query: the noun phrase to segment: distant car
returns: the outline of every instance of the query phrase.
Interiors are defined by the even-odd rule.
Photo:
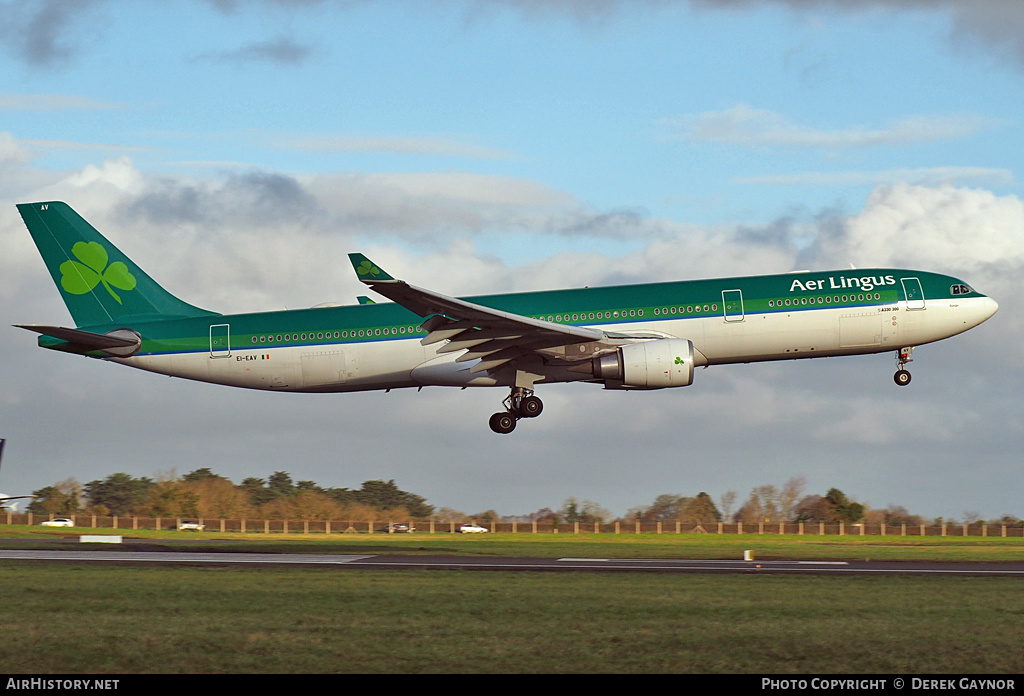
[[[474,522],[469,524],[462,524],[459,529],[460,533],[486,533],[489,531],[487,528],[477,525]]]
[[[203,531],[206,526],[195,521],[182,520],[178,525],[177,529],[180,531]]]
[[[74,524],[72,520],[67,518],[55,518],[50,520],[46,520],[40,523],[40,526],[53,527],[74,527]]]
[[[416,530],[412,528],[405,524],[396,523],[392,523],[385,526],[384,531],[390,533],[410,533]]]

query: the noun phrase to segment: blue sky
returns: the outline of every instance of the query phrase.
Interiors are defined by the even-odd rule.
[[[599,2],[509,0],[184,2],[85,0],[77,2],[0,2],[0,232],[10,253],[0,263],[4,324],[67,321],[12,204],[57,197],[71,203],[160,281],[192,302],[225,312],[305,306],[361,293],[346,267],[344,252],[361,250],[418,285],[458,294],[845,266],[904,265],[957,274],[1000,300],[1001,314],[975,333],[920,352],[912,393],[893,393],[889,357],[709,370],[682,393],[619,398],[577,385],[552,389],[546,415],[512,444],[484,432],[498,392],[437,392],[436,402],[401,394],[292,399],[183,385],[35,350],[32,338],[11,327],[0,332],[8,373],[0,427],[10,442],[0,488],[22,492],[73,475],[85,482],[119,468],[141,476],[172,467],[187,472],[197,452],[217,452],[228,477],[284,470],[329,485],[357,485],[367,478],[392,478],[438,505],[515,514],[587,497],[620,514],[665,492],[719,494],[805,475],[812,493],[835,485],[877,507],[898,503],[924,515],[1024,513],[1001,479],[1018,465],[1022,434],[1013,417],[1021,374],[1015,357],[1024,322],[1011,292],[1024,265],[1020,101],[1024,80],[1024,6],[997,0],[847,2],[778,0]],[[144,465],[129,457],[67,468],[80,459],[39,433],[54,430],[102,448],[119,426],[84,407],[92,390],[130,393],[152,406],[132,415],[132,442],[156,455]],[[516,476],[453,464],[482,451],[517,461],[525,439],[534,454]],[[725,446],[715,420],[728,412],[753,423],[751,440]],[[333,466],[341,422],[374,438],[374,445],[344,442],[357,461]],[[645,477],[590,471],[619,446]],[[437,442],[428,456],[394,440],[394,428]],[[696,439],[653,425],[684,417],[704,434]],[[628,438],[611,444],[608,425],[637,418]],[[191,420],[173,406],[197,399],[210,405]],[[40,422],[55,393],[62,394],[55,424]],[[989,463],[964,463],[982,451]],[[817,471],[806,462],[834,462]]]
[[[726,12],[680,3],[618,5],[595,19],[581,20],[573,12],[519,10],[514,3],[242,3],[229,12],[199,1],[183,12],[179,4],[93,2],[68,22],[65,52],[42,64],[24,66],[8,51],[6,95],[79,97],[86,109],[6,109],[5,120],[20,139],[65,141],[70,146],[45,148],[39,166],[80,166],[98,155],[83,145],[113,145],[142,170],[208,173],[219,165],[291,172],[456,170],[534,178],[601,211],[623,208],[695,223],[766,222],[797,208],[812,214],[834,204],[856,210],[874,184],[894,180],[893,172],[953,172],[953,181],[1014,187],[1006,178],[1015,150],[1006,146],[1016,115],[1020,65],[1004,65],[978,47],[960,47],[949,38],[951,19],[946,12],[838,11],[829,2],[798,13],[781,3],[754,3]],[[859,179],[859,183],[785,183],[784,177],[828,175]]]

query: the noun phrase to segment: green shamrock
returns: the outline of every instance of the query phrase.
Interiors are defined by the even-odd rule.
[[[374,265],[368,260],[363,260],[360,264],[357,270],[360,275],[365,275],[376,276],[380,274],[380,269]]]
[[[685,362],[684,360],[677,356],[675,359],[674,363],[678,365],[679,364],[685,364]]]
[[[107,266],[108,254],[101,244],[94,242],[83,242],[79,241],[72,248],[72,253],[79,261],[67,261],[61,264],[61,285],[65,291],[78,295],[90,293],[100,282],[118,303],[122,303],[120,297],[112,290],[111,286],[127,291],[134,289],[137,281],[123,262],[115,262]]]

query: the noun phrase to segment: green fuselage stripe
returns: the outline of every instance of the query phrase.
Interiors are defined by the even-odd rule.
[[[570,325],[625,326],[631,324],[678,320],[865,307],[892,304],[906,300],[902,279],[915,278],[921,283],[925,300],[952,298],[955,288],[967,288],[958,297],[983,297],[952,276],[892,269],[871,269],[862,271],[834,271],[550,291],[471,297],[467,301],[520,315]],[[114,328],[130,328],[142,334],[143,341],[139,355],[163,355],[211,351],[211,332],[227,324],[231,351],[364,343],[424,337],[419,325],[425,319],[395,304],[385,303],[153,321],[149,317],[137,323],[122,319],[118,324],[81,328],[101,334]],[[60,349],[63,341],[43,336],[39,345]]]

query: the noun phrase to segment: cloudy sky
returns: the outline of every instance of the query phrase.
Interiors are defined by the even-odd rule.
[[[1024,275],[1024,138],[1019,107],[1024,85],[1024,4],[990,0],[729,0],[442,0],[202,1],[0,1],[0,370],[0,437],[8,438],[0,490],[22,494],[73,475],[82,483],[121,470],[138,476],[208,467],[235,480],[284,470],[323,485],[357,487],[366,479],[390,479],[438,506],[521,515],[575,496],[621,514],[663,493],[719,495],[806,476],[808,494],[836,487],[875,508],[896,504],[927,517],[1024,515],[1021,484],[1024,312],[1016,285]],[[720,367],[698,371],[692,387],[653,393],[617,393],[582,384],[541,387],[546,413],[509,436],[494,436],[485,424],[506,393],[493,389],[322,395],[259,393],[176,380],[36,348],[36,337],[10,324],[71,322],[13,205],[36,200],[66,200],[169,290],[197,305],[223,312],[304,307],[363,294],[344,254],[361,250],[397,276],[451,295],[860,266],[901,266],[955,274],[999,301],[999,314],[967,335],[917,349],[910,388],[894,386],[892,355]]]

